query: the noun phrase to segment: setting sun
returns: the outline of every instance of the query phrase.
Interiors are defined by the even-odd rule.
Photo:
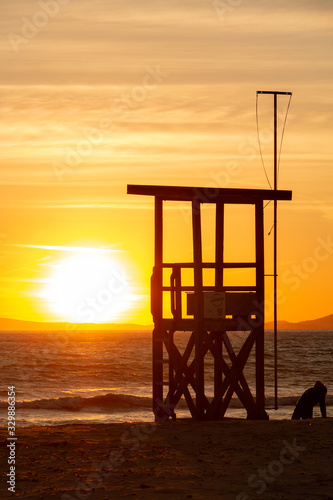
[[[121,313],[131,308],[131,304],[135,297],[131,294],[127,276],[122,266],[112,258],[98,250],[90,249],[85,249],[84,253],[78,251],[69,257],[57,261],[49,265],[52,270],[50,274],[44,281],[45,285],[40,293],[40,297],[47,301],[48,305],[52,312],[57,314],[60,319],[78,323],[100,323],[112,321],[118,318]]]

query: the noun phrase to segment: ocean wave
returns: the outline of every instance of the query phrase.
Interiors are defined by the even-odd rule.
[[[41,399],[30,401],[16,402],[16,409],[35,409],[58,410],[74,412],[78,412],[86,410],[97,411],[102,411],[106,413],[115,413],[145,410],[152,410],[152,398],[148,397],[143,397],[125,394],[112,393],[91,397],[82,397],[78,396],[70,397],[64,397],[49,399]],[[299,398],[298,394],[278,398],[278,407],[294,406]],[[239,399],[235,397],[230,400],[230,408],[242,408],[243,406]],[[266,409],[273,408],[275,401],[273,396],[266,396],[265,401]],[[326,396],[326,402],[327,406],[333,406],[333,396]],[[183,408],[187,407],[185,401],[181,400],[177,406]],[[7,402],[0,402],[0,408],[7,408]]]
[[[78,396],[70,397],[64,397],[49,399],[42,399],[30,401],[16,402],[16,409],[44,409],[70,411],[82,411],[86,409],[107,411],[109,413],[125,411],[136,411],[139,409],[149,409],[152,407],[151,398],[145,397],[140,397],[131,395],[119,394],[108,394],[92,397],[82,397]],[[0,402],[0,408],[7,407],[7,402]]]
[[[296,395],[291,395],[282,397],[278,397],[278,407],[296,406],[295,405],[300,397],[300,393]],[[265,409],[273,409],[275,404],[275,396],[265,396]],[[229,406],[233,408],[242,408],[243,406],[241,402],[240,402],[238,398],[232,398]],[[326,396],[326,405],[329,406],[333,405],[333,396]]]

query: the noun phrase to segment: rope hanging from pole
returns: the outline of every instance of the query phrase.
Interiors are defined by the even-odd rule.
[[[272,185],[271,184],[266,170],[262,152],[261,144],[260,140],[259,127],[258,105],[258,92],[256,95],[256,118],[257,134],[259,149],[261,160],[265,175],[268,183],[270,187],[270,189],[272,189]]]
[[[259,116],[259,104],[258,99],[259,91],[256,94],[256,122],[257,136],[260,155],[263,168],[267,181],[271,190],[273,188],[269,179],[265,165],[262,150],[260,137]],[[291,102],[292,97],[292,93],[285,93],[290,96],[288,102],[285,116],[282,131],[280,145],[279,150],[277,166],[277,178],[279,175],[279,171],[281,155],[282,148],[287,119]],[[271,200],[263,207],[265,208],[272,200]],[[269,234],[272,232],[270,230]]]
[[[277,176],[279,176],[279,172],[281,153],[284,135],[287,119],[290,106],[292,97],[292,94],[290,94],[288,103],[285,116],[282,132],[281,137],[279,152],[278,161],[278,169]]]

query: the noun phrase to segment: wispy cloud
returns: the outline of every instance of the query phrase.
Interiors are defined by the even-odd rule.
[[[114,253],[123,251],[118,249],[83,247],[66,246],[54,245],[43,245],[21,244],[11,244],[9,245],[14,247],[31,248],[48,250],[52,250],[64,252],[86,253],[97,254]]]

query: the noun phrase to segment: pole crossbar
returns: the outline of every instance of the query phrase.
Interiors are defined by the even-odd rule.
[[[267,94],[284,95],[290,95],[291,97],[292,93],[293,92],[289,92],[273,91],[257,91],[257,94]]]

